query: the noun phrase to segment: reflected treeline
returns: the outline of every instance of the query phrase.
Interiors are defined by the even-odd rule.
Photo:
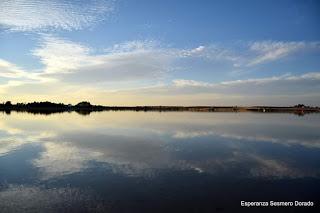
[[[316,107],[306,106],[302,104],[297,105],[288,107],[260,106],[245,107],[233,106],[109,106],[93,105],[89,102],[85,101],[79,103],[75,105],[59,103],[46,102],[42,102],[22,103],[12,104],[9,100],[7,102],[0,104],[0,111],[9,114],[13,111],[20,112],[26,112],[36,114],[41,114],[48,115],[53,113],[57,113],[70,112],[74,111],[82,115],[88,115],[92,112],[105,111],[156,111],[160,112],[171,111],[180,111],[203,112],[251,112],[274,113],[293,113],[299,115],[303,115],[307,113],[320,113],[320,108]]]

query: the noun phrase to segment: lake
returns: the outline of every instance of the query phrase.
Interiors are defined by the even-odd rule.
[[[40,115],[13,112],[0,114],[0,212],[235,212],[253,210],[270,211],[270,208],[241,207],[240,201],[314,201],[316,207],[284,207],[272,208],[279,211],[316,210],[320,198],[320,114],[308,114],[303,116],[281,113],[217,113],[195,112],[136,112],[130,111],[114,112],[94,112],[88,115],[82,115],[75,112]]]

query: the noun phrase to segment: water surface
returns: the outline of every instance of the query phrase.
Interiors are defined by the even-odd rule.
[[[282,201],[319,201],[320,191],[320,114],[314,114],[299,116],[291,114],[232,113],[166,112],[99,112],[84,116],[74,112],[45,115],[14,113],[0,115],[0,212],[221,212],[248,211],[244,207],[240,207],[240,201],[267,201],[271,200]],[[296,211],[294,208],[281,208],[282,211]]]

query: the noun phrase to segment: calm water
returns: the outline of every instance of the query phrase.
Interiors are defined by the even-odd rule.
[[[290,114],[224,113],[160,112],[100,112],[84,116],[76,113],[68,113],[45,115],[37,115],[22,113],[0,114],[0,212],[222,212],[248,211],[248,208],[240,207],[240,201],[267,201],[271,200],[282,201],[315,201],[319,206],[320,190],[320,114],[298,116]],[[286,207],[277,210],[294,211],[298,209]]]

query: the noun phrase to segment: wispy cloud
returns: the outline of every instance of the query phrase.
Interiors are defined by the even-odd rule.
[[[260,42],[253,42],[250,46],[250,51],[255,52],[256,56],[249,60],[247,64],[247,66],[253,66],[259,64],[268,62],[278,60],[292,54],[302,50],[315,49],[320,49],[320,42],[292,42],[272,41],[264,41]]]
[[[179,88],[188,87],[209,87],[215,84],[212,84],[200,81],[191,80],[179,79],[175,79],[177,80],[173,80],[173,85]]]
[[[233,45],[223,46],[218,44],[204,45],[199,46],[193,49],[187,50],[182,50],[180,53],[182,57],[196,57],[205,59],[213,61],[225,62],[229,62],[233,67],[238,68],[243,68],[247,69],[256,65],[265,64],[269,62],[276,61],[297,53],[301,51],[320,50],[320,42],[316,41],[312,42],[298,41],[270,41],[266,41],[246,42],[233,43]]]
[[[234,94],[267,94],[271,95],[278,94],[302,94],[308,91],[312,91],[316,94],[317,89],[320,89],[320,72],[315,72],[313,73],[307,73],[300,75],[295,75],[287,74],[283,75],[264,78],[248,79],[229,81],[225,81],[217,83],[211,83],[191,80],[179,79],[173,81],[173,88],[175,88],[177,92],[182,91],[194,93],[194,92],[198,93],[201,92],[208,93],[213,92],[217,93]]]
[[[96,54],[95,50],[82,44],[50,36],[45,36],[42,40],[40,46],[32,51],[33,55],[39,58],[44,67],[43,76],[59,79],[66,81],[87,83],[94,82],[127,81],[133,80],[156,79],[161,77],[170,71],[172,62],[176,56],[167,49],[161,47],[157,42],[151,41],[133,41],[121,43],[106,49],[104,53]]]
[[[179,51],[180,56],[186,58],[190,57],[208,59],[206,60],[225,62],[230,62],[236,65],[238,63],[242,60],[242,56],[233,49],[232,48],[222,47],[221,45],[215,44],[212,44],[208,45],[201,45],[195,48],[191,49],[184,49]]]
[[[41,73],[33,72],[29,72],[18,66],[5,60],[1,59],[0,60],[0,80],[2,80],[2,84],[0,86],[0,93],[3,93],[6,88],[13,86],[17,86],[22,85],[28,83],[37,83],[50,81],[50,79],[45,77],[40,76]]]
[[[250,84],[259,85],[267,84],[276,82],[277,81],[298,81],[311,80],[320,81],[320,74],[319,72],[316,72],[312,73],[308,73],[300,75],[296,75],[286,74],[284,75],[265,78],[248,79],[242,80],[226,81],[218,83],[210,83],[198,81],[190,80],[178,79],[173,81],[173,84],[177,87],[207,87],[205,88],[220,86],[238,86]]]
[[[73,1],[67,0],[4,0],[0,2],[0,26],[15,31],[37,31],[53,29],[74,30],[82,29],[102,20],[114,9],[114,1],[110,0],[88,0],[84,1],[80,0]]]
[[[10,78],[14,79],[24,77],[26,74],[27,73],[20,68],[14,64],[11,63],[5,60],[1,59],[0,60],[0,77],[6,78]]]

